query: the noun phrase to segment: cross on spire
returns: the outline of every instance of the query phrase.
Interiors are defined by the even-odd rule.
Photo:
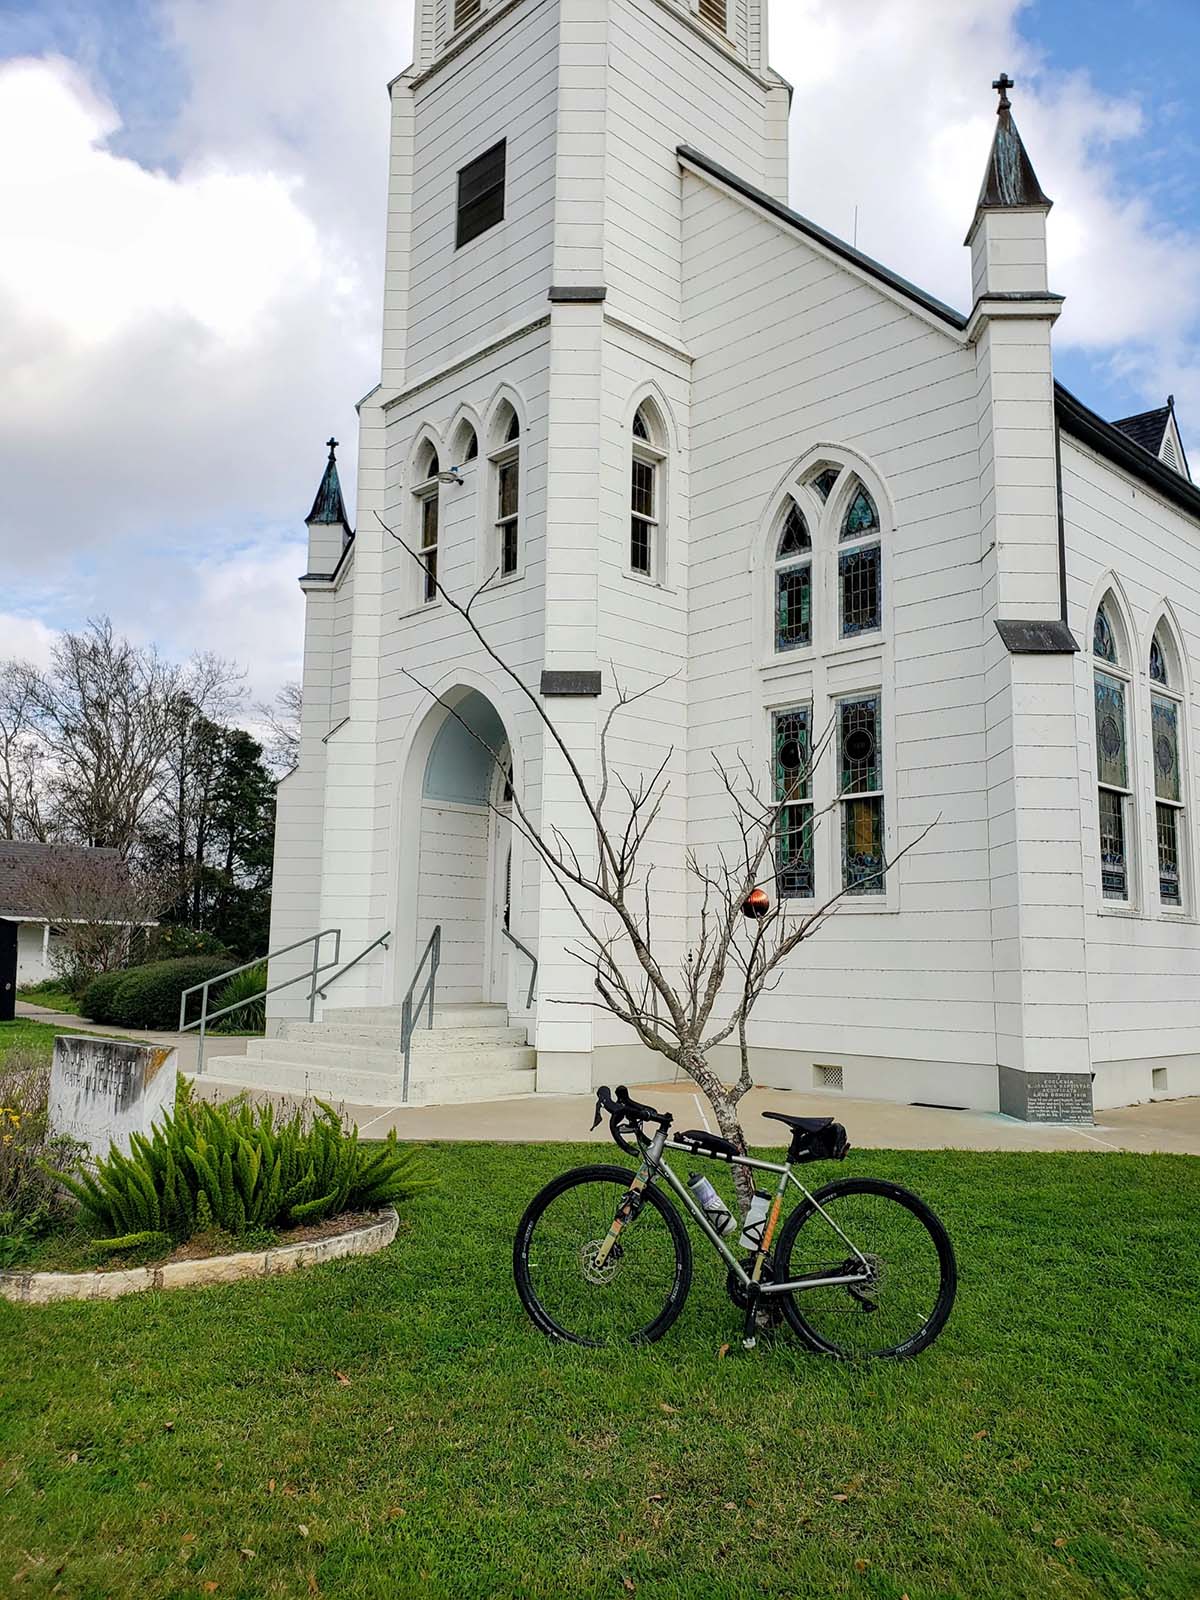
[[[338,446],[339,442],[336,438],[332,437],[327,442],[327,446],[329,450],[331,461],[335,459],[335,453]]]
[[[1002,72],[999,78],[993,81],[992,87],[999,92],[1000,98],[998,108],[998,113],[1010,109],[1011,105],[1007,91],[1016,85],[1006,72]]]

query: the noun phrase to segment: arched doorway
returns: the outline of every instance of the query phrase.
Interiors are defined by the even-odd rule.
[[[417,949],[422,949],[437,925],[443,930],[437,995],[441,1003],[507,1002],[508,942],[503,935],[512,915],[512,833],[508,802],[509,738],[499,715],[486,696],[473,688],[453,701],[453,711],[442,711],[424,762],[420,793],[420,818],[417,872]]]

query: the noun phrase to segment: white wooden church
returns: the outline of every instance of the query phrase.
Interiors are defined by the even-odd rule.
[[[529,706],[496,674],[430,577],[462,599],[495,571],[474,612],[502,653],[542,695],[586,766],[618,680],[633,689],[672,675],[625,723],[615,751],[631,779],[670,755],[671,796],[656,836],[660,951],[678,958],[693,935],[683,856],[731,837],[713,758],[787,778],[777,753],[832,721],[837,744],[781,838],[775,892],[816,902],[845,886],[844,905],[756,1012],[751,1033],[758,1082],[797,1089],[1076,1119],[1121,1103],[1200,1092],[1200,755],[1193,695],[1200,666],[1200,509],[1172,407],[1110,424],[1054,382],[1053,329],[1063,303],[1047,282],[1048,200],[1019,139],[1003,75],[995,137],[965,246],[962,311],[944,305],[790,209],[787,87],[767,61],[767,0],[416,0],[416,61],[394,81],[382,378],[361,404],[356,529],[348,525],[333,453],[309,520],[302,755],[280,790],[272,947],[340,929],[340,956],[312,1010],[305,982],[272,997],[269,1037],[237,1069],[258,1083],[398,1102],[401,1006],[421,994],[436,943],[438,1022],[412,1046],[410,1100],[588,1091],[598,1081],[646,1082],[671,1070],[585,1000],[589,974],[565,952],[574,927],[553,883],[505,818],[503,777],[469,729],[506,753],[521,791],[544,822],[580,830],[579,803]],[[311,945],[272,962],[273,983],[310,969]],[[927,838],[882,875],[880,869],[933,822]]]

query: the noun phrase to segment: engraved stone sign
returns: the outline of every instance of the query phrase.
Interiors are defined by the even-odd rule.
[[[1093,1117],[1091,1073],[1074,1072],[1022,1071],[1002,1066],[999,1070],[999,1110],[1004,1114],[1029,1121],[1056,1123],[1092,1123]]]
[[[172,1048],[86,1036],[58,1036],[55,1041],[48,1110],[51,1135],[69,1137],[87,1146],[93,1155],[106,1155],[112,1143],[128,1154],[132,1132],[145,1133],[174,1106],[178,1073],[178,1055]]]

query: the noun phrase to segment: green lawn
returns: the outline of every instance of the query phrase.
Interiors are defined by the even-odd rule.
[[[63,1032],[62,1028],[20,1017],[10,1022],[0,1022],[0,1064],[11,1051],[30,1051],[48,1060],[52,1058],[54,1038]]]
[[[957,1310],[939,1344],[910,1365],[855,1370],[808,1356],[783,1332],[751,1354],[718,1355],[738,1327],[711,1256],[699,1255],[691,1301],[662,1344],[608,1354],[551,1346],[526,1321],[510,1285],[511,1233],[528,1196],[555,1171],[596,1154],[594,1148],[448,1146],[434,1150],[444,1187],[414,1205],[396,1244],[382,1255],[267,1282],[33,1311],[0,1305],[0,1593],[18,1596],[335,1596],[342,1600],[601,1597],[927,1600],[1179,1597],[1200,1594],[1195,1515],[1198,1161],[1184,1157],[854,1152],[844,1169],[896,1177],[922,1192],[942,1215],[958,1247],[961,1281]]]
[[[63,1012],[81,1016],[79,1001],[78,997],[67,990],[56,986],[44,980],[41,984],[18,988],[18,998],[36,1006],[49,1010]]]

